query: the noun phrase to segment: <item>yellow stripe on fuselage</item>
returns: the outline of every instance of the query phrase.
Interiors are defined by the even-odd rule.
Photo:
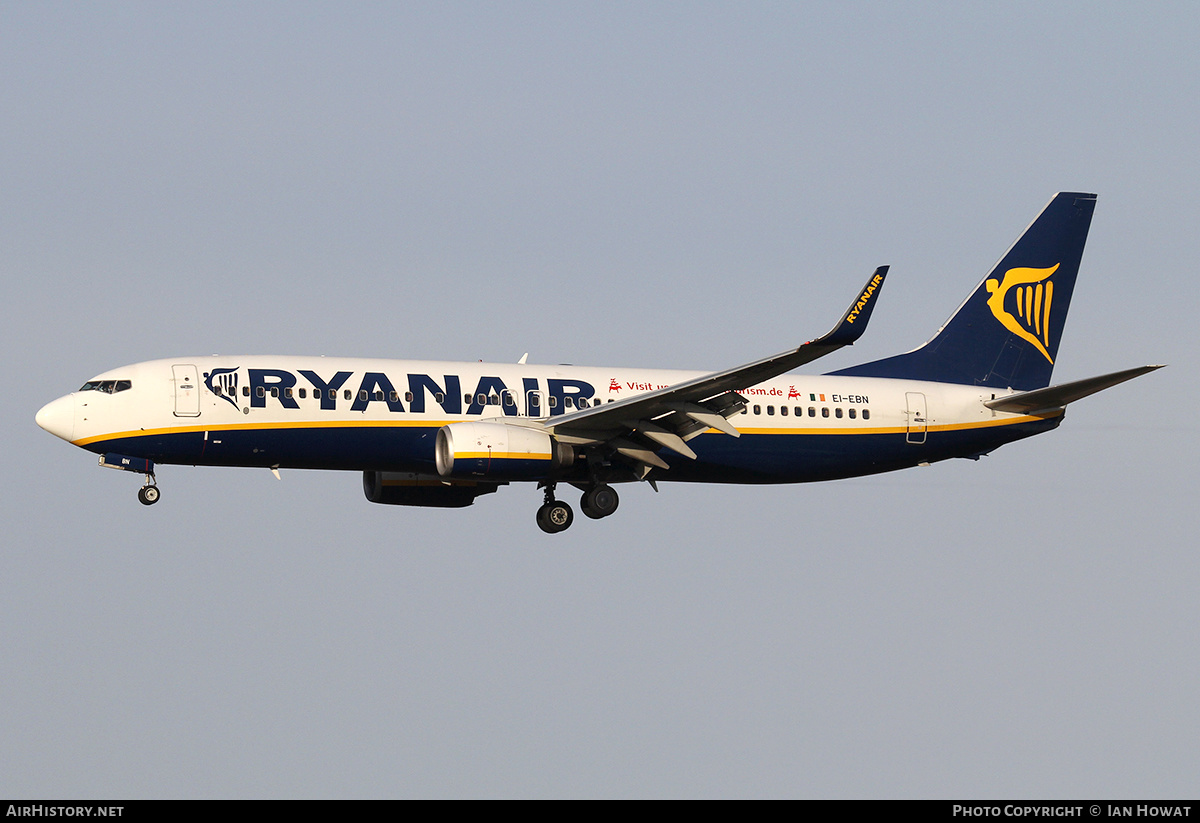
[[[488,459],[494,460],[511,459],[518,460],[522,459],[535,460],[550,460],[552,456],[550,453],[520,453],[498,452],[476,452],[460,453],[456,452],[453,460]]]
[[[440,428],[463,420],[371,420],[343,421],[324,421],[241,423],[212,426],[197,425],[114,432],[71,441],[74,445],[81,446],[108,440],[192,433],[295,429],[368,428],[402,428],[411,427]],[[738,426],[738,430],[743,434],[756,435],[850,435],[907,433],[911,429],[904,426],[876,427],[850,426],[810,427],[762,427]],[[930,432],[967,430],[1011,425],[1061,416],[1062,410],[1043,415],[1029,415],[953,424],[929,424],[923,429]],[[529,459],[550,459],[550,455],[521,455],[493,453],[492,458]],[[473,453],[468,457],[487,457],[488,453]],[[705,433],[719,433],[715,428]]]
[[[873,434],[902,434],[911,431],[955,431],[1005,426],[1059,417],[1063,412],[1058,411],[1050,414],[1040,415],[1022,415],[1018,417],[950,424],[929,424],[923,427],[894,426],[884,427],[846,426],[822,428],[757,427],[737,426],[738,431],[743,434],[766,435],[850,435]]]

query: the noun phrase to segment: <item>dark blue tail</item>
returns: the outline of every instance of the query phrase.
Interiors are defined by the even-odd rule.
[[[1048,387],[1095,204],[1096,194],[1058,193],[932,340],[914,351],[834,372],[838,375],[901,378],[1027,390]]]

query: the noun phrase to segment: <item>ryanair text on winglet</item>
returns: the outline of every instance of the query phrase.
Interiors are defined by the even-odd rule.
[[[877,274],[870,282],[858,300],[853,308],[848,314],[845,321],[846,323],[853,324],[861,311],[867,305],[883,279],[882,275]]]

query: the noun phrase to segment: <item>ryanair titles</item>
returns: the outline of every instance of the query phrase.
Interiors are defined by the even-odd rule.
[[[884,278],[882,274],[876,274],[871,280],[847,316],[845,322],[851,324],[855,322],[860,313],[868,304]]]
[[[520,387],[510,386],[499,376],[481,375],[472,382],[454,374],[434,375],[410,373],[397,380],[382,372],[339,371],[327,376],[310,369],[289,370],[258,368],[218,368],[204,374],[204,382],[209,391],[245,413],[272,405],[299,410],[303,401],[318,404],[322,410],[346,409],[363,412],[377,404],[395,413],[424,413],[438,408],[446,415],[482,414],[486,406],[496,406],[505,415],[542,417],[559,415],[591,405],[596,392],[592,384],[576,379],[548,378],[541,384],[537,378],[522,377]]]

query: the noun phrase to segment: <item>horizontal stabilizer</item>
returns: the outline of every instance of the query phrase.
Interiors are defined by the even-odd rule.
[[[994,410],[1019,413],[1029,413],[1060,408],[1072,402],[1163,367],[1162,365],[1148,365],[1118,372],[1040,389],[1014,394],[983,402],[984,405]]]

